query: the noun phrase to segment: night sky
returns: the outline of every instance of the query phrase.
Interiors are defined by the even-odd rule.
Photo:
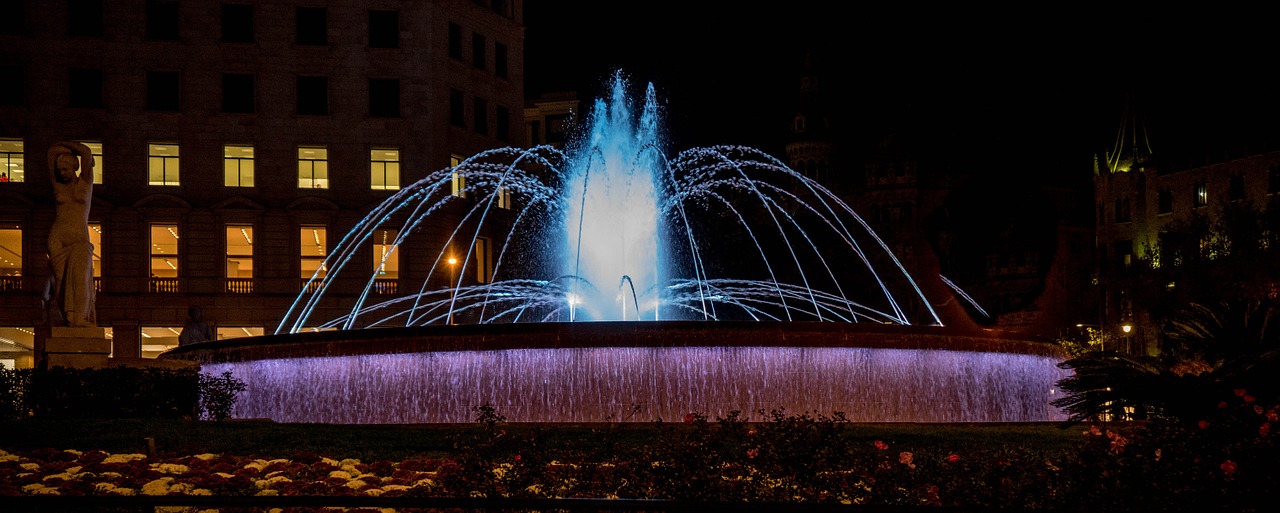
[[[805,52],[812,52],[823,67],[837,122],[853,146],[870,143],[889,131],[913,133],[928,146],[971,162],[1070,169],[1087,166],[1091,154],[1110,147],[1119,127],[1126,98],[1134,97],[1145,117],[1155,151],[1194,155],[1221,154],[1225,148],[1274,146],[1280,131],[1280,79],[1275,78],[1280,37],[1262,13],[1148,12],[1136,15],[1113,12],[979,12],[957,8],[950,12],[869,10],[860,3],[799,1],[767,4],[657,0],[633,3],[526,1],[526,95],[565,90],[594,98],[613,70],[620,69],[638,84],[653,82],[666,105],[673,150],[715,144],[748,144],[779,155],[798,92],[798,74]]]

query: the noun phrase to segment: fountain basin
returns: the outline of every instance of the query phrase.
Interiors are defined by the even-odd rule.
[[[232,414],[238,418],[270,418],[279,422],[357,424],[450,423],[475,421],[475,406],[490,405],[510,422],[628,422],[677,421],[693,411],[714,418],[738,411],[755,420],[774,409],[817,415],[841,413],[854,422],[1037,422],[1065,420],[1066,416],[1050,404],[1066,371],[1057,366],[1066,356],[1054,345],[982,333],[939,328],[860,323],[792,322],[661,321],[652,322],[528,323],[390,328],[300,333],[226,340],[176,348],[161,357],[195,361],[207,375],[230,373],[247,384]]]

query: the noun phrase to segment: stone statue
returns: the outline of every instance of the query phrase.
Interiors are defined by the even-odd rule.
[[[78,142],[57,142],[49,148],[48,157],[56,203],[56,216],[48,238],[48,254],[52,273],[50,289],[46,292],[47,300],[56,303],[61,319],[50,315],[50,324],[71,327],[96,327],[95,296],[92,255],[94,249],[89,237],[88,220],[92,199],[94,175],[94,160],[90,148]]]

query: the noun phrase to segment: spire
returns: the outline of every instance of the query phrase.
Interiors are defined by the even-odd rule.
[[[1126,100],[1122,113],[1120,125],[1113,148],[1106,156],[1106,170],[1111,173],[1135,171],[1140,170],[1147,165],[1152,153],[1149,142],[1144,118],[1137,104],[1135,95],[1131,93]]]

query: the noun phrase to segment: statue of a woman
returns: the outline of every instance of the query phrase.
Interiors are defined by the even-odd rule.
[[[49,292],[62,315],[61,325],[72,327],[96,327],[96,322],[92,259],[93,250],[88,231],[88,218],[92,200],[94,160],[90,148],[78,142],[57,142],[49,148],[48,157],[56,203],[56,216],[48,237],[48,249],[54,287]]]

